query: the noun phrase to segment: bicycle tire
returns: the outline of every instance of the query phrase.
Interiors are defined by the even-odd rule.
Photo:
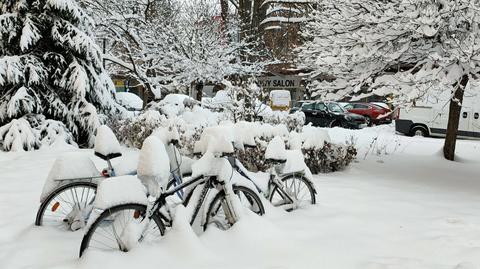
[[[242,200],[243,198],[239,196],[241,192],[244,196],[248,203],[250,203],[250,210],[257,214],[261,216],[265,214],[265,210],[260,198],[257,193],[247,187],[235,185],[232,187],[235,194]],[[207,212],[205,221],[203,225],[204,232],[210,223],[210,219],[218,213],[213,211],[217,211],[221,208],[215,206],[222,204],[218,202],[225,197],[225,193],[222,189],[222,191],[218,192],[210,204]],[[256,209],[252,211],[252,207]]]
[[[315,196],[316,192],[313,183],[302,175],[298,176],[294,174],[283,177],[283,178],[280,179],[283,183],[293,178],[297,179],[306,185],[309,195],[309,203],[307,204],[316,204],[316,198]],[[278,192],[280,196],[280,193],[277,189],[279,188],[275,184],[269,196],[269,200],[273,205],[273,199],[276,193]],[[289,209],[291,210],[287,210],[287,211],[291,211],[294,209]]]
[[[146,215],[147,206],[140,204],[131,203],[129,204],[125,204],[112,207],[104,210],[100,215],[89,228],[85,234],[82,240],[80,248],[79,257],[82,257],[86,249],[90,247],[93,235],[94,235],[98,228],[104,228],[99,226],[104,222],[110,222],[114,224],[116,217],[113,221],[107,218],[113,217],[112,215],[119,213],[120,211],[133,210],[134,214],[133,218],[137,219],[141,216],[142,218],[140,222],[145,219]],[[149,222],[150,226],[153,222],[156,227],[152,227],[152,229],[158,228],[158,237],[164,236],[165,231],[165,227],[159,215],[156,212],[152,217],[153,221]],[[128,252],[128,249],[117,249],[124,252]],[[105,234],[102,235],[100,232],[98,234],[106,238]],[[138,216],[135,216],[137,213],[138,211]],[[152,237],[156,237],[153,234]],[[123,229],[122,233],[125,231]]]
[[[62,200],[58,202],[59,204],[52,205],[52,212],[57,212],[59,205],[64,203],[73,209],[73,208],[69,202],[65,201],[65,197],[62,199],[62,195],[70,189],[82,188],[83,190],[88,189],[93,190],[94,194],[90,200],[89,191],[85,199],[89,200],[85,203],[85,207],[89,203],[88,201],[93,201],[95,197],[97,187],[97,183],[81,181],[82,182],[74,182],[63,185],[58,188],[47,196],[41,204],[37,212],[35,222],[36,226],[44,226],[44,220],[47,208],[55,199]],[[58,224],[53,223],[52,225],[59,226],[65,222],[61,218],[60,214],[58,217]],[[71,195],[73,197],[73,190]],[[81,199],[83,200],[83,194]]]

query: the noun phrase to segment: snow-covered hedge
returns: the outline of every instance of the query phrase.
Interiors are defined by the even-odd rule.
[[[270,140],[276,136],[283,137],[289,149],[301,150],[305,157],[305,161],[313,173],[337,171],[342,169],[350,163],[356,156],[356,151],[353,143],[341,145],[331,143],[327,130],[304,125],[305,116],[302,112],[292,114],[271,111],[262,116],[263,122],[252,122],[240,121],[233,123],[228,113],[216,112],[198,105],[194,100],[183,95],[173,95],[157,103],[151,103],[145,111],[137,118],[120,120],[111,118],[109,125],[122,143],[132,147],[141,148],[143,141],[154,132],[156,128],[175,126],[179,133],[181,152],[186,155],[193,155],[195,142],[199,140],[204,129],[211,126],[224,125],[228,128],[232,128],[236,137],[237,145],[236,155],[252,171],[264,171],[268,168],[264,158],[266,148]],[[243,147],[244,144],[250,144],[250,147]]]
[[[328,132],[324,129],[308,126],[304,126],[300,132],[292,131],[282,135],[288,149],[301,150],[304,156],[304,160],[311,172],[315,174],[332,172],[342,170],[354,160],[357,154],[355,146],[351,141],[344,144],[333,144],[329,139]],[[264,158],[268,143],[272,140],[274,136],[279,134],[267,133],[255,137],[255,145],[236,150],[237,157],[250,171],[264,171],[270,167]],[[265,124],[256,128],[267,129],[272,125]]]

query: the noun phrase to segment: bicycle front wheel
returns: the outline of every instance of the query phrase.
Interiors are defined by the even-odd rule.
[[[127,252],[140,242],[147,242],[156,240],[163,236],[165,229],[163,222],[158,214],[154,214],[149,218],[147,212],[147,206],[139,204],[125,204],[106,209],[90,227],[84,236],[81,245],[79,256],[81,257],[86,249],[96,249],[104,251],[118,251]]]
[[[215,197],[212,201],[207,212],[206,219],[204,224],[203,229],[206,230],[208,226],[213,225],[222,230],[226,230],[230,228],[233,224],[228,219],[225,213],[222,205],[225,201],[225,194],[222,189]],[[257,194],[252,190],[246,187],[234,185],[232,187],[234,192],[239,199],[242,205],[258,215],[262,216],[265,212],[263,204]]]
[[[35,225],[40,226],[54,226],[72,230],[75,230],[84,227],[90,212],[92,204],[96,194],[97,184],[90,182],[71,182],[60,187],[53,192],[43,201],[38,210],[36,216]]]
[[[279,206],[283,208],[287,211],[291,211],[300,208],[302,208],[308,205],[317,203],[316,202],[314,185],[307,179],[303,176],[293,174],[280,179],[281,183],[279,186],[274,184],[269,199],[271,203],[275,206]]]

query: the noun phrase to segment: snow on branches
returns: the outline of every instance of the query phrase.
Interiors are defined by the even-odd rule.
[[[75,0],[47,0],[29,1],[10,0],[0,2],[0,126],[5,125],[13,132],[13,126],[20,131],[27,125],[19,118],[30,113],[44,114],[49,119],[62,121],[79,143],[86,145],[91,145],[93,134],[100,122],[98,113],[109,114],[119,108],[112,95],[114,85],[102,67],[102,58],[100,50],[91,37],[92,22]]]
[[[226,23],[220,17],[215,5],[208,1],[203,0],[181,1],[154,1],[134,0],[126,2],[120,2],[113,0],[84,0],[89,11],[95,19],[97,26],[96,32],[99,38],[105,39],[109,45],[107,59],[114,64],[109,64],[109,69],[114,73],[132,75],[150,91],[158,88],[162,88],[167,91],[188,87],[193,83],[220,82],[227,77],[232,75],[247,76],[258,74],[263,68],[262,64],[254,61],[250,61],[252,52],[250,43],[238,39],[239,29],[239,23],[232,19]]]
[[[478,1],[470,0],[445,1],[429,0],[406,1],[402,0],[385,1],[362,0],[328,0],[319,2],[318,8],[313,14],[304,35],[308,41],[299,50],[299,64],[306,69],[312,70],[311,75],[312,82],[310,89],[314,96],[330,99],[340,99],[368,89],[368,93],[361,96],[374,94],[381,95],[392,94],[403,97],[405,102],[421,97],[435,89],[441,90],[452,89],[452,85],[459,84],[465,74],[470,80],[478,77],[480,58],[480,5]]]

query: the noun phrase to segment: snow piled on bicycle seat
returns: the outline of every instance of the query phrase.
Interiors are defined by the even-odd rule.
[[[98,185],[97,192],[94,203],[94,208],[99,209],[104,209],[112,207],[118,205],[128,203],[135,203],[147,205],[147,201],[146,190],[140,181],[136,176],[126,176],[114,177],[105,179]],[[88,221],[91,223],[91,220]]]
[[[298,173],[304,173],[305,175],[308,179],[312,179],[314,177],[313,176],[310,170],[304,161],[304,156],[301,150],[286,150],[286,162],[284,165],[280,166],[280,170],[276,172],[281,174]]]
[[[163,128],[161,127],[156,129],[152,134],[154,136],[161,140],[160,141],[164,143],[164,145],[167,145],[175,140],[179,141],[180,140],[180,136],[178,132],[178,130],[175,126],[172,126]]]
[[[122,156],[118,158],[112,160],[112,165],[115,171],[115,175],[117,176],[128,175],[133,175],[137,174],[137,167],[139,156],[139,151],[135,149],[136,150],[132,149],[125,148],[122,152]]]
[[[256,125],[251,122],[240,121],[242,122],[238,122],[233,126],[234,132],[235,142],[235,146],[241,149],[243,149],[244,144],[245,145],[250,146],[255,146],[256,144],[255,139],[257,132],[256,130],[258,130]]]
[[[166,189],[170,175],[170,161],[164,145],[156,136],[149,136],[144,140],[140,154],[137,171],[138,177],[147,189],[149,194],[157,198],[161,191]]]
[[[278,136],[275,136],[269,143],[266,149],[265,154],[265,159],[281,160],[285,160],[287,156],[286,155],[285,143],[284,142],[282,138]]]
[[[40,198],[40,202],[44,201],[45,198],[60,185],[70,183],[75,179],[82,179],[95,177],[99,177],[100,173],[90,158],[88,154],[73,152],[75,153],[67,153],[57,158],[54,163],[50,171],[44,184],[42,192]]]
[[[97,128],[97,133],[95,139],[95,145],[94,150],[99,153],[105,156],[106,156],[113,153],[119,153],[121,152],[121,148],[119,143],[115,135],[111,129],[107,126],[103,125]]]
[[[200,138],[200,140],[195,143],[194,148],[194,153],[200,153],[205,154],[207,151],[215,155],[226,153],[233,153],[234,149],[233,147],[233,143],[235,140],[235,136],[232,128],[228,125],[218,125],[220,126],[209,127],[205,128]]]

